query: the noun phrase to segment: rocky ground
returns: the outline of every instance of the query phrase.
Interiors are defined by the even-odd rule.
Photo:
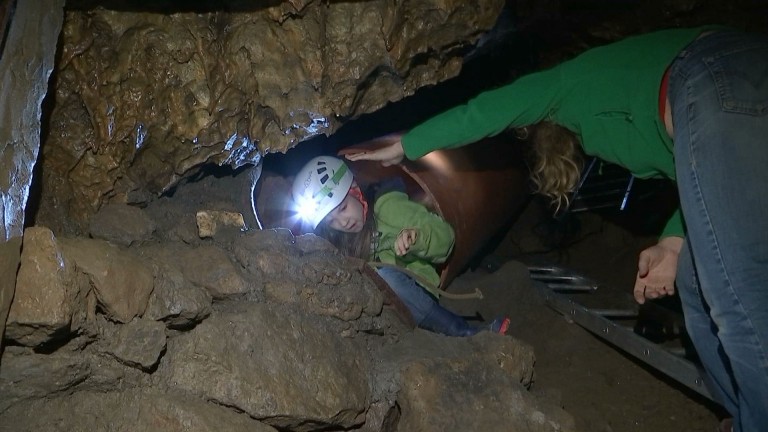
[[[451,338],[412,328],[386,289],[380,289],[364,263],[341,256],[330,244],[315,235],[294,236],[286,229],[244,230],[236,198],[241,190],[223,177],[211,175],[189,182],[145,208],[122,205],[106,205],[90,221],[87,237],[58,236],[43,225],[27,228],[14,298],[7,323],[0,369],[0,431],[242,431],[292,431],[357,430],[374,432],[467,430],[551,432],[576,430],[573,417],[546,396],[531,392],[535,357],[530,345],[516,338],[485,332],[470,338]],[[517,279],[528,280],[525,268],[518,268]]]

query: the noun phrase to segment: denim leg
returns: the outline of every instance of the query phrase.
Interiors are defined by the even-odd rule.
[[[414,279],[398,269],[390,267],[377,268],[378,274],[385,280],[410,311],[418,327],[448,336],[470,336],[478,333],[481,329],[470,326],[462,317],[442,307],[430,293],[416,283]]]
[[[682,211],[686,222],[692,265],[681,269],[679,288],[689,332],[703,364],[714,384],[716,394],[722,396],[720,402],[733,414],[735,431],[763,431],[768,423],[768,38],[729,31],[711,34],[694,42],[680,54],[671,69],[669,96],[673,111],[676,173]],[[696,285],[686,272],[695,272]]]
[[[709,347],[708,351],[696,348],[700,355],[707,355],[703,360],[708,366],[707,370],[711,378],[707,383],[711,394],[728,412],[732,413],[737,411],[736,393],[730,363],[725,353],[717,334],[718,330],[710,318],[709,307],[701,294],[695,266],[692,259],[691,247],[687,239],[680,253],[677,271],[676,286],[683,305],[686,330],[697,347]]]

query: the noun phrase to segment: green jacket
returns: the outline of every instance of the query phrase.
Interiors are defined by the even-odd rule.
[[[452,250],[454,243],[454,232],[451,226],[439,216],[431,212],[425,207],[417,202],[411,201],[405,193],[398,191],[393,191],[382,194],[374,203],[374,215],[380,236],[374,247],[375,257],[384,263],[393,264],[406,268],[428,281],[431,286],[424,286],[435,295],[441,279],[433,265],[445,262]],[[401,230],[407,228],[415,228],[418,232],[415,243],[404,256],[397,256],[394,250],[395,241]]]
[[[611,44],[591,49],[576,57],[553,68],[521,77],[509,85],[482,93],[467,103],[449,110],[417,126],[403,137],[402,142],[407,157],[414,160],[435,149],[459,147],[499,133],[510,127],[520,127],[548,119],[571,130],[579,137],[586,154],[623,166],[639,178],[675,178],[673,145],[660,118],[658,103],[660,83],[666,69],[682,49],[704,31],[718,27],[709,27],[665,30],[628,38]],[[667,223],[662,236],[675,235],[682,236],[684,232],[682,218],[678,210]]]

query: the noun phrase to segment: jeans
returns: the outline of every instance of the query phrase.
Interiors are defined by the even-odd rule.
[[[391,267],[382,267],[377,269],[378,274],[382,277],[408,308],[417,326],[424,329],[449,336],[471,336],[483,330],[483,328],[475,327],[468,324],[461,316],[457,315],[441,306],[433,296],[423,288],[412,278],[397,268]]]
[[[711,393],[733,415],[735,431],[768,431],[768,37],[729,31],[720,31],[702,37],[684,49],[673,63],[670,70],[669,97],[673,114],[676,175],[682,210],[687,230],[686,241],[678,261],[677,286],[683,305],[686,327],[710,380]]]

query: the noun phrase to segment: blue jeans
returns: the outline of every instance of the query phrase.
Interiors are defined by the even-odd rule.
[[[377,268],[378,274],[383,278],[408,308],[417,326],[424,329],[449,336],[471,336],[483,330],[483,328],[471,326],[460,316],[442,307],[432,295],[418,284],[409,276],[396,268],[390,267]]]
[[[680,201],[687,229],[686,241],[678,263],[677,287],[682,300],[687,329],[710,380],[711,392],[734,417],[734,431],[768,431],[768,37],[729,31],[720,31],[700,38],[684,49],[673,63],[671,69],[669,93],[674,125],[674,152]]]

